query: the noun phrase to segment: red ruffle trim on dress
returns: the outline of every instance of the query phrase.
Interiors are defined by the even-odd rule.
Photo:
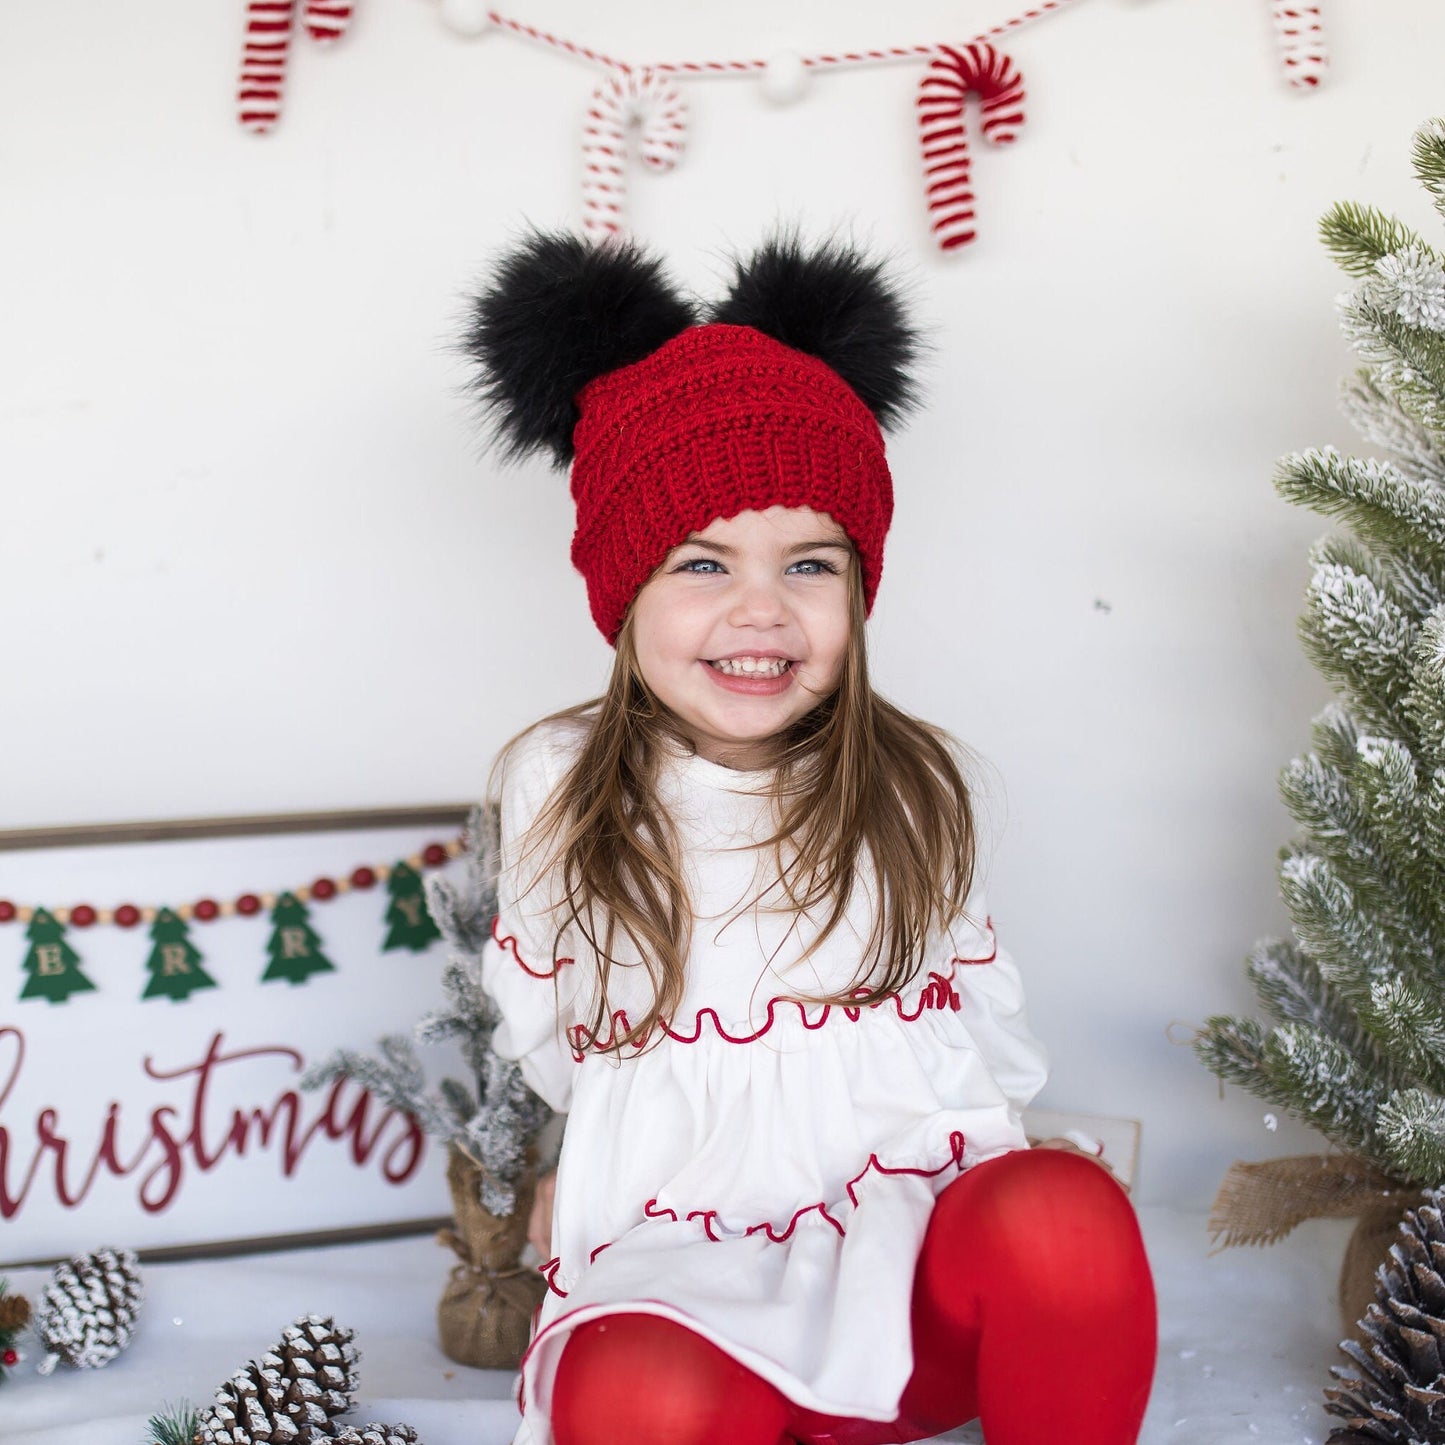
[[[492,920],[491,931],[495,941],[510,952],[516,963],[530,976],[537,979],[554,979],[562,967],[574,963],[573,958],[559,958],[554,968],[550,970],[539,970],[532,967],[522,958],[518,950],[515,936],[511,935],[503,936],[500,930],[500,916],[494,916]]]
[[[771,1222],[766,1221],[747,1227],[740,1236],[714,1233],[714,1222],[720,1219],[720,1211],[715,1209],[690,1211],[685,1217],[686,1221],[700,1220],[707,1239],[713,1242],[724,1242],[727,1238],[747,1237],[761,1233],[774,1243],[787,1242],[803,1216],[816,1212],[842,1237],[847,1236],[844,1226],[829,1210],[824,1200],[797,1210],[784,1228],[778,1230]],[[875,1153],[871,1154],[863,1169],[847,1183],[845,1190],[849,1202],[855,1209],[858,1204],[857,1187],[870,1172],[888,1176],[936,1177],[952,1167],[961,1168],[965,1150],[965,1137],[961,1131],[952,1131],[949,1137],[950,1157],[935,1169],[884,1166]],[[654,1197],[643,1206],[643,1217],[647,1220],[664,1219],[677,1223],[681,1219],[675,1210],[661,1206]],[[539,1266],[551,1291],[562,1298],[568,1297],[569,1291],[563,1290],[554,1280],[562,1261],[560,1255]],[[589,1263],[611,1245],[605,1244],[592,1251]]]
[[[667,1020],[660,1020],[656,1027],[673,1042],[691,1045],[701,1041],[704,1017],[709,1019],[718,1038],[729,1044],[751,1044],[771,1031],[780,1005],[796,1007],[805,1030],[822,1029],[837,1008],[853,1023],[865,1012],[893,1006],[902,1022],[914,1022],[927,1011],[960,1011],[962,1001],[949,976],[932,970],[911,1011],[899,995],[860,1006],[826,1004],[815,1018],[809,1018],[805,1001],[778,996],[768,1001],[766,1022],[748,1034],[734,1035],[725,1030],[716,1010],[706,1006],[697,1012],[691,1034],[680,1032]],[[616,1010],[612,1015],[610,1036],[603,1042],[583,1025],[574,1025],[565,1032],[575,1061],[582,1062],[590,1048],[612,1049],[618,1037],[631,1029],[626,1010]],[[994,961],[997,956],[996,934],[992,953],[984,958],[952,958],[948,967],[980,965]],[[631,1048],[638,1053],[648,1044],[648,1034],[632,1042]]]
[[[911,1011],[899,995],[858,1007],[826,1003],[816,1018],[809,1018],[805,1001],[777,996],[767,1002],[766,1022],[748,1034],[733,1035],[726,1030],[716,1010],[708,1006],[697,1012],[691,1034],[679,1031],[666,1019],[656,1025],[673,1042],[691,1045],[700,1042],[706,1017],[719,1038],[729,1044],[751,1044],[771,1031],[780,1005],[796,1007],[804,1028],[811,1031],[824,1027],[835,1009],[839,1009],[850,1021],[856,1022],[864,1012],[894,1006],[901,1021],[914,1022],[926,1011],[960,1011],[961,1000],[948,975],[932,970]],[[604,1042],[579,1023],[566,1030],[574,1061],[581,1063],[590,1048],[612,1049],[619,1034],[625,1035],[632,1028],[625,1009],[612,1013],[609,1037]],[[501,934],[499,917],[492,920],[492,936],[531,978],[553,979],[563,966],[575,963],[572,958],[561,958],[550,972],[532,967],[518,952],[515,936]],[[997,959],[997,939],[990,919],[986,925],[994,944],[989,955],[970,958],[953,957],[948,967],[987,965]],[[639,1052],[647,1045],[649,1035],[632,1042],[632,1050]]]

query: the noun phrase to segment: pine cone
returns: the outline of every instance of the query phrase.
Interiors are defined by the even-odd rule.
[[[343,1427],[334,1438],[338,1445],[419,1445],[417,1431],[407,1424],[367,1424],[360,1427],[351,1426]]]
[[[0,1332],[10,1332],[23,1329],[31,1318],[31,1307],[29,1301],[22,1295],[0,1294]]]
[[[132,1250],[101,1249],[89,1255],[77,1256],[55,1268],[45,1288],[36,1315],[35,1328],[49,1354],[39,1369],[48,1374],[58,1359],[78,1368],[99,1368],[110,1362],[129,1343],[144,1292],[136,1254]]]
[[[320,1402],[327,1416],[333,1417],[350,1410],[357,1387],[356,1365],[360,1354],[353,1344],[354,1330],[337,1328],[333,1318],[311,1314],[299,1318],[287,1327],[275,1352],[284,1359],[289,1377],[311,1380],[320,1391]]]
[[[1339,1346],[1364,1373],[1361,1379],[1336,1366],[1330,1370],[1345,1388],[1325,1390],[1327,1412],[1342,1417],[1347,1425],[1331,1432],[1327,1445],[1409,1445],[1413,1442],[1445,1440],[1445,1261],[1445,1188],[1427,1192],[1427,1203],[1407,1213],[1400,1227],[1400,1237],[1376,1275],[1376,1303],[1370,1305],[1359,1327],[1369,1347],[1351,1338]]]
[[[214,1404],[202,1413],[196,1436],[198,1445],[306,1445],[333,1438],[334,1417],[350,1409],[357,1382],[354,1368],[358,1357],[351,1330],[339,1329],[331,1318],[307,1314],[288,1326],[275,1349],[248,1363],[217,1390]]]

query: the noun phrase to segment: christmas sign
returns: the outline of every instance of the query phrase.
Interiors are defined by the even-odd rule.
[[[345,1077],[310,1091],[300,1085],[305,1069],[342,1048],[367,1051],[444,1000],[440,980],[447,953],[424,902],[424,875],[454,866],[463,808],[361,815],[272,821],[218,820],[219,834],[203,823],[145,828],[143,840],[116,830],[64,830],[79,837],[0,834],[0,1249],[0,1268],[72,1254],[105,1239],[148,1250],[372,1230],[448,1214],[444,1151],[428,1143],[413,1117]]]

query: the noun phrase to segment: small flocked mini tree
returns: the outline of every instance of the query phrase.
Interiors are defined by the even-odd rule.
[[[1337,698],[1313,723],[1313,749],[1284,768],[1280,788],[1301,833],[1281,854],[1280,886],[1293,923],[1293,937],[1259,942],[1246,967],[1267,1019],[1212,1017],[1195,1045],[1211,1070],[1294,1114],[1395,1181],[1421,1186],[1445,1183],[1445,273],[1440,254],[1400,222],[1371,208],[1340,203],[1321,222],[1323,241],[1356,284],[1339,300],[1343,329],[1363,365],[1344,389],[1344,406],[1355,427],[1384,457],[1358,460],[1327,448],[1287,457],[1275,482],[1286,499],[1341,520],[1345,528],[1316,543],[1301,633],[1305,652],[1336,689]],[[1415,172],[1445,215],[1445,124],[1436,120],[1415,137]]]
[[[469,1078],[443,1078],[435,1088],[429,1087],[412,1041],[404,1035],[390,1035],[380,1041],[380,1057],[342,1049],[308,1071],[302,1083],[314,1089],[343,1076],[353,1078],[386,1104],[413,1114],[426,1134],[448,1144],[479,1168],[478,1198],[489,1212],[507,1216],[516,1206],[515,1184],[525,1171],[527,1155],[552,1110],[523,1082],[518,1064],[492,1053],[491,1041],[501,1015],[479,984],[480,960],[496,909],[497,819],[495,807],[477,807],[468,821],[464,877],[454,885],[438,874],[426,881],[426,902],[451,955],[440,976],[447,1004],[416,1022],[415,1039],[426,1044],[456,1043]]]
[[[26,928],[26,935],[30,945],[22,962],[22,970],[29,976],[19,998],[43,998],[52,1003],[63,1003],[74,993],[93,990],[95,986],[81,970],[79,956],[66,941],[64,927],[44,908],[36,908]]]
[[[464,878],[455,885],[437,874],[426,882],[426,906],[451,954],[440,976],[446,1005],[418,1021],[414,1038],[425,1044],[457,1044],[465,1070],[463,1078],[445,1077],[430,1088],[410,1038],[396,1034],[381,1040],[379,1057],[341,1050],[306,1073],[302,1086],[313,1089],[344,1075],[357,1081],[382,1102],[413,1114],[426,1134],[445,1143],[456,1226],[440,1236],[459,1258],[437,1310],[443,1352],[462,1363],[485,1368],[514,1368],[529,1339],[532,1316],[546,1285],[539,1272],[519,1265],[535,1183],[538,1137],[553,1111],[524,1083],[518,1063],[498,1056],[491,1047],[500,1012],[480,987],[480,964],[496,910],[498,811],[489,806],[474,809],[468,823]]]

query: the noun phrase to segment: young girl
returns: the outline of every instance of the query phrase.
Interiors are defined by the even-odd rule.
[[[547,1291],[522,1368],[522,1441],[535,1445],[870,1445],[919,1440],[980,1416],[990,1445],[1127,1445],[1137,1439],[1152,1376],[1156,1324],[1151,1278],[1130,1205],[1111,1175],[1086,1157],[1027,1148],[1020,1113],[1045,1079],[1044,1055],[1025,1025],[1019,980],[973,887],[974,839],[969,795],[951,738],[892,706],[869,687],[864,628],[879,582],[893,496],[881,431],[912,407],[916,336],[880,266],[843,246],[773,242],[740,267],[728,298],[702,318],[635,245],[532,233],[505,260],[475,305],[468,342],[495,433],[513,455],[544,449],[569,468],[578,522],[571,553],[615,662],[606,694],[530,727],[499,757],[502,847],[497,916],[482,979],[504,1016],[493,1045],[568,1122],[556,1178]]]

